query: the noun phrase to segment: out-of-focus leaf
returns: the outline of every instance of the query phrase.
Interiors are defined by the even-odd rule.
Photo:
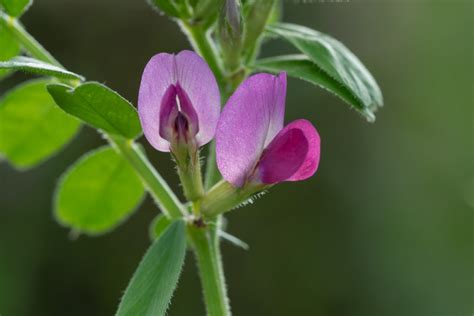
[[[283,71],[287,72],[290,76],[305,80],[326,89],[339,97],[349,104],[359,104],[360,101],[348,90],[346,86],[342,85],[330,76],[304,55],[287,55],[283,56],[273,57],[258,60],[253,67],[258,70],[277,73]]]
[[[48,90],[56,102],[63,110],[72,115],[77,117],[96,128],[103,130],[106,132],[132,139],[141,134],[141,126],[137,112],[133,106],[116,92],[101,84],[94,82],[87,82],[74,89],[68,86],[60,84],[54,84],[48,85]]]
[[[6,61],[0,61],[0,69],[11,70],[19,70],[27,72],[41,75],[67,79],[71,79],[84,80],[84,77],[64,69],[56,66],[30,57],[19,56]]]
[[[142,183],[132,168],[124,158],[116,153],[111,147],[103,147],[85,155],[64,174],[58,184],[55,203],[55,216],[60,223],[77,231],[92,235],[100,234],[109,231],[125,220],[137,207],[142,200],[145,192]]]
[[[268,24],[272,24],[280,22],[282,20],[283,12],[283,1],[281,0],[276,0],[274,4],[268,20]]]
[[[179,220],[171,224],[161,236],[159,239],[154,242],[145,255],[130,282],[123,297],[118,310],[116,316],[164,316],[176,286],[184,262],[186,246],[185,226],[183,221]]]
[[[174,0],[147,0],[150,5],[157,10],[162,12],[171,17],[179,17],[179,12],[175,3]]]
[[[172,222],[171,220],[164,215],[162,214],[158,214],[153,220],[150,225],[150,230],[149,232],[151,240],[154,240],[159,238],[164,232]]]
[[[359,102],[351,104],[365,116],[368,120],[373,121],[375,117],[374,113],[378,107],[383,106],[383,98],[379,87],[370,73],[355,55],[345,46],[340,42],[329,36],[306,27],[298,25],[286,23],[278,23],[267,27],[268,31],[283,38],[288,41],[308,57],[323,71],[339,83],[347,88]]]
[[[254,1],[247,5],[245,11],[247,12],[244,16],[244,32],[243,45],[244,49],[248,49],[252,50],[254,45],[260,37],[266,25],[273,10],[276,0],[257,0],[259,1]]]
[[[10,32],[3,23],[0,23],[0,62],[10,59],[16,56],[20,53],[20,46]],[[7,70],[0,70],[0,79],[6,76],[11,71]]]
[[[0,0],[0,4],[10,16],[17,17],[24,13],[29,7],[32,3],[32,0]]]
[[[68,115],[55,105],[54,101],[47,92],[46,86],[50,81],[42,80],[34,80],[23,84],[8,92],[0,101],[0,153],[6,157],[16,168],[23,169],[33,167],[57,152],[74,137],[80,126],[80,121]]]

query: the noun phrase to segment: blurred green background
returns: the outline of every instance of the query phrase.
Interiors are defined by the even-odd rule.
[[[322,159],[317,175],[306,182],[279,185],[253,205],[229,214],[229,231],[251,244],[248,252],[223,243],[223,254],[234,315],[401,316],[467,316],[473,314],[474,281],[473,230],[474,187],[473,2],[469,0],[451,1],[398,0],[386,1],[357,0],[340,3],[327,1],[288,1],[284,2],[284,19],[328,33],[339,39],[355,52],[376,77],[384,93],[386,106],[378,112],[376,124],[370,124],[332,95],[301,81],[289,80],[286,121],[310,117],[322,136]],[[54,222],[51,206],[56,181],[63,171],[83,153],[102,144],[101,136],[85,126],[78,137],[54,158],[29,172],[19,173],[6,164],[0,164],[0,312],[2,316],[113,315],[120,297],[149,242],[148,224],[157,212],[149,197],[132,218],[113,232],[97,238],[81,237],[75,241],[68,239],[68,231]],[[149,58],[158,51],[175,52],[190,46],[173,22],[151,10],[144,0],[37,0],[22,20],[30,32],[68,68],[112,87],[135,103],[142,69]],[[184,271],[170,308],[169,315],[205,315],[193,256],[188,254]],[[178,191],[177,179],[169,156],[155,152],[147,145],[147,150],[153,162]],[[271,41],[262,52],[268,56],[290,51],[290,47]],[[0,85],[0,93],[27,76],[17,75]]]

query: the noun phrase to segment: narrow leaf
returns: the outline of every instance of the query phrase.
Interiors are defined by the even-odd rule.
[[[237,237],[228,233],[224,231],[219,229],[218,232],[219,237],[229,242],[235,246],[241,248],[245,250],[249,250],[250,248],[248,244]]]
[[[132,168],[124,158],[116,153],[111,147],[104,147],[85,155],[64,174],[58,184],[55,202],[55,216],[60,223],[77,231],[92,235],[104,233],[114,228],[132,214],[142,200],[145,192],[142,183]]]
[[[173,222],[163,214],[158,214],[153,220],[150,225],[150,229],[149,232],[151,240],[154,240],[159,238],[170,225]]]
[[[0,0],[0,4],[5,10],[8,14],[14,17],[17,17],[24,13],[29,7],[32,3],[32,0]]]
[[[347,88],[358,101],[349,103],[352,105],[370,120],[375,118],[374,113],[378,107],[383,106],[383,99],[381,91],[376,82],[370,73],[355,55],[345,46],[340,42],[329,36],[306,27],[298,25],[286,23],[280,23],[268,26],[268,31],[287,40],[299,50],[307,56],[323,71],[339,83]]]
[[[183,221],[179,220],[170,225],[160,238],[154,242],[145,255],[137,269],[128,286],[121,302],[116,316],[161,316],[165,315],[167,309],[173,293],[176,287],[184,261],[186,247],[185,226]]]
[[[141,126],[137,112],[133,106],[116,92],[101,84],[96,82],[87,82],[74,89],[68,86],[59,84],[52,84],[48,86],[48,90],[56,102],[63,110],[72,115],[77,117],[96,128],[104,130],[106,132],[126,137],[131,139],[141,135]]]
[[[10,59],[15,56],[17,56],[20,52],[20,46],[10,32],[3,23],[0,22],[0,62]],[[0,72],[0,79],[6,76],[11,71],[2,69]]]
[[[0,62],[0,69],[13,70],[19,70],[27,72],[41,75],[67,79],[71,79],[84,80],[84,77],[64,69],[48,63],[33,58],[27,57],[19,56],[14,58],[7,61]]]
[[[261,71],[265,71],[277,73],[283,71],[287,72],[290,76],[305,80],[316,85],[326,89],[350,104],[359,104],[359,100],[348,90],[346,86],[342,85],[330,76],[304,55],[288,55],[282,56],[261,59],[256,62],[253,67]]]
[[[34,80],[23,84],[8,92],[0,101],[0,153],[16,167],[22,169],[35,166],[57,152],[74,137],[80,126],[80,122],[62,111],[55,103],[46,90],[46,85],[50,82],[45,80]]]

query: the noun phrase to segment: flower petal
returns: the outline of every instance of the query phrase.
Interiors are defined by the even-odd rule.
[[[220,92],[215,78],[207,63],[198,55],[191,51],[182,51],[176,55],[177,81],[181,87],[185,92],[197,114],[199,130],[196,136],[198,146],[204,145],[213,139],[215,134],[216,128],[220,113]]]
[[[161,137],[160,132],[160,110],[164,96],[170,85],[174,84],[176,80],[175,73],[174,56],[171,54],[161,53],[152,57],[146,66],[141,79],[138,100],[138,111],[144,134],[151,145],[158,150],[166,152],[170,150],[168,141]]]
[[[271,111],[270,122],[264,147],[267,147],[268,145],[283,127],[284,125],[285,103],[286,99],[287,79],[286,72],[282,72],[276,78],[274,86],[274,97],[273,108]]]
[[[162,138],[169,141],[173,138],[174,123],[178,115],[178,111],[176,98],[177,94],[175,85],[170,85],[165,92],[161,101],[160,107],[159,120],[159,133]]]
[[[214,75],[204,60],[195,53],[190,51],[183,51],[176,55],[163,53],[153,56],[146,66],[142,76],[138,100],[138,110],[144,133],[151,145],[158,150],[166,152],[170,151],[169,142],[160,135],[160,109],[163,104],[170,105],[170,99],[163,103],[163,98],[171,85],[178,85],[177,92],[181,99],[186,96],[189,100],[185,111],[195,128],[200,130],[196,136],[199,147],[210,141],[214,136],[220,111],[220,93]],[[169,109],[162,113],[168,113]],[[193,113],[197,116],[196,120]]]
[[[306,120],[300,119],[288,124],[273,140],[264,152],[257,168],[258,170],[257,174],[261,181],[266,184],[272,184],[284,181],[297,181],[306,179],[312,176],[316,171],[318,167],[320,156],[320,138],[318,132],[310,122]]]
[[[286,74],[282,73],[279,77],[268,74],[258,74],[250,77],[242,83],[229,99],[220,117],[216,134],[216,148],[218,168],[225,179],[236,186],[242,186],[247,178],[253,170],[265,147],[279,131],[283,127],[284,107],[284,101],[286,93]]]

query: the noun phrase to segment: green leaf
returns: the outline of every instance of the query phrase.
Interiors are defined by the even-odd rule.
[[[186,246],[185,225],[183,221],[179,220],[173,223],[158,240],[154,242],[145,255],[133,276],[126,290],[118,309],[116,316],[161,316],[165,315],[167,309],[178,280],[184,262]]]
[[[116,153],[113,148],[106,146],[83,156],[64,174],[58,184],[55,202],[55,216],[60,223],[77,231],[92,235],[104,233],[114,228],[131,215],[143,199],[145,191],[141,182],[134,170],[124,158]]]
[[[16,167],[20,169],[28,168],[38,164],[57,152],[74,137],[80,126],[80,122],[74,118],[68,115],[55,105],[54,101],[47,92],[46,85],[51,81],[43,80],[34,80],[20,85],[8,92],[0,101],[0,152]]]
[[[100,129],[106,132],[132,139],[141,134],[141,125],[136,110],[129,102],[114,91],[103,85],[96,82],[87,82],[74,89],[68,86],[59,84],[52,84],[48,86],[48,90],[56,102],[63,110],[72,115],[77,117],[96,128]]]
[[[171,220],[162,214],[160,214],[154,218],[150,225],[150,232],[149,230],[151,240],[154,240],[160,238],[160,237],[169,226],[172,222]]]
[[[287,23],[281,23],[268,26],[268,31],[285,39],[307,56],[324,72],[353,94],[354,98],[358,101],[350,103],[369,120],[375,120],[374,113],[378,107],[383,106],[383,98],[379,87],[370,73],[355,55],[346,47],[340,42],[329,36],[306,27]]]
[[[274,8],[276,0],[260,0],[250,2],[246,10],[247,11],[244,17],[244,32],[243,45],[244,49],[249,50],[253,50],[253,48],[263,32],[267,23],[268,23]]]
[[[350,104],[358,104],[359,100],[348,90],[346,86],[342,85],[330,76],[315,64],[307,57],[304,55],[288,55],[282,56],[261,59],[256,62],[253,67],[261,71],[265,71],[277,73],[285,70],[290,76],[305,80],[326,89]]]
[[[278,1],[275,1],[271,12],[267,23],[269,24],[273,24],[277,23],[281,21],[283,16],[283,1],[276,0]]]
[[[48,63],[33,58],[27,57],[19,56],[12,59],[6,61],[0,62],[0,69],[15,70],[19,70],[31,73],[48,76],[67,79],[71,79],[84,80],[84,77],[64,69]]]
[[[162,12],[171,17],[179,17],[180,15],[175,3],[174,4],[174,0],[147,0],[150,5],[157,10]]]
[[[20,46],[9,30],[8,30],[4,24],[0,22],[0,61],[4,61],[16,56],[20,53]],[[0,70],[0,79],[6,76],[11,71],[5,70]]]
[[[5,10],[8,14],[14,17],[17,17],[24,13],[29,7],[32,3],[32,0],[0,0],[0,4]]]

